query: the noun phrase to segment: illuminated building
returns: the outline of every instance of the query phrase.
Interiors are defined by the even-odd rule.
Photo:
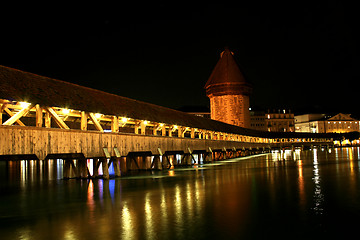
[[[265,122],[265,112],[263,111],[250,111],[250,122],[251,124],[250,128],[255,130],[266,131],[267,131],[267,128]]]
[[[249,96],[252,92],[252,87],[245,79],[238,66],[233,56],[235,54],[225,47],[225,50],[221,53],[220,58],[208,80],[205,86],[207,96],[210,98],[210,105],[211,119],[246,128],[250,128]]]
[[[350,132],[359,131],[359,120],[353,118],[348,114],[339,113],[334,116],[329,117],[324,114],[307,114],[303,115],[295,116],[295,126],[296,132],[301,132],[324,133],[343,133]]]
[[[291,110],[285,111],[287,110],[279,110],[271,112],[269,109],[267,113],[263,111],[250,111],[251,125],[251,129],[273,132],[294,132],[295,130],[294,119],[294,114],[289,111]]]
[[[294,118],[294,114],[289,111],[283,110],[278,110],[278,112],[273,112],[267,111],[269,112],[265,114],[265,126],[268,132],[294,132],[295,130],[295,126],[294,122],[295,122]]]

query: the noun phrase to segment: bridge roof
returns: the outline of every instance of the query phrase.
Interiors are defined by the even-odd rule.
[[[13,101],[24,101],[45,106],[66,108],[108,115],[112,115],[156,122],[196,128],[252,136],[261,136],[265,133],[263,132],[243,128],[213,120],[195,116],[182,112],[152,104],[124,97],[71,83],[46,77],[0,65],[0,99],[5,99]]]

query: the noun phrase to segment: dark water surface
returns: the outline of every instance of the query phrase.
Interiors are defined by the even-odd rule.
[[[356,237],[360,219],[360,181],[359,148],[343,148],[343,149],[303,151],[267,154],[200,166],[153,173],[141,173],[142,176],[135,176],[108,180],[61,180],[62,170],[60,161],[42,162],[36,161],[0,162],[0,239],[317,239],[329,237]]]

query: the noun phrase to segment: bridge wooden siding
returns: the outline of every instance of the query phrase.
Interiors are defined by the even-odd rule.
[[[150,152],[154,155],[161,155],[168,151],[182,151],[185,153],[202,150],[207,151],[221,149],[233,149],[268,148],[271,146],[267,143],[256,143],[219,140],[184,138],[160,136],[117,133],[103,133],[95,131],[87,131],[67,129],[29,127],[15,126],[0,126],[0,155],[36,155],[38,159],[44,160],[48,154],[82,153],[87,158],[96,158],[105,157],[103,148],[107,148],[111,156],[115,156],[114,147],[118,148],[121,156],[126,156],[131,152]]]

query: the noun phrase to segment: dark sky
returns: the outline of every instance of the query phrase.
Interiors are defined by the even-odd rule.
[[[74,5],[67,5],[62,2],[51,2],[52,5],[17,5],[2,7],[1,22],[1,43],[0,64],[102,90],[135,99],[173,108],[177,108],[186,105],[210,105],[203,88],[224,47],[228,46],[233,52],[247,78],[254,86],[254,92],[251,98],[251,105],[265,108],[290,108],[296,111],[321,111],[359,114],[358,104],[359,100],[359,22],[355,6],[350,5],[344,1],[332,1],[288,1],[284,2],[268,1],[233,2],[234,5],[224,3],[200,5],[192,4],[162,4],[151,1],[145,4],[138,2],[115,5],[102,0],[92,4]]]

